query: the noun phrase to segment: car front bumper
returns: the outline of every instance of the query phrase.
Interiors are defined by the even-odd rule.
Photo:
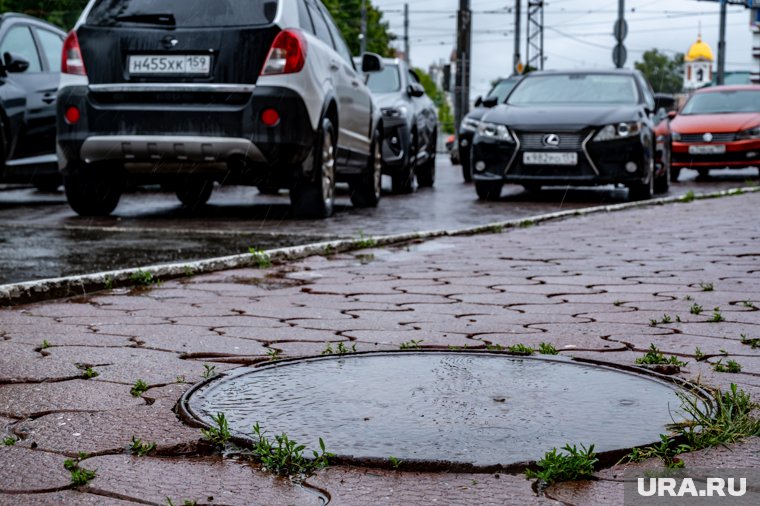
[[[407,165],[410,153],[411,135],[409,126],[405,118],[395,118],[383,117],[383,145],[382,149],[383,173],[388,175],[392,175],[401,170]]]
[[[760,166],[760,140],[743,140],[724,143],[717,143],[712,145],[725,145],[725,154],[691,154],[689,151],[691,146],[699,146],[704,144],[685,143],[673,141],[671,146],[671,165],[675,168],[742,168],[752,166]]]

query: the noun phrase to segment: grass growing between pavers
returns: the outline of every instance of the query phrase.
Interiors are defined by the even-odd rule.
[[[556,482],[585,480],[592,477],[598,462],[593,443],[588,448],[581,444],[580,450],[576,445],[567,444],[562,449],[562,453],[555,448],[545,454],[543,458],[536,463],[536,469],[526,469],[525,474],[527,479],[536,479],[539,483],[539,489],[545,488]]]
[[[688,364],[680,360],[675,356],[666,357],[663,352],[658,349],[656,345],[652,344],[646,354],[635,361],[636,365],[670,365],[679,368]]]
[[[67,459],[64,463],[64,468],[70,472],[71,476],[71,483],[76,487],[84,486],[95,478],[97,473],[96,470],[92,470],[80,467],[80,462],[89,456],[81,451],[76,459]]]

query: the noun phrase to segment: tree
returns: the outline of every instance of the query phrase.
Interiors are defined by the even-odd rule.
[[[0,12],[15,12],[22,13],[41,18],[69,30],[75,23],[87,3],[87,0],[0,0]]]
[[[655,92],[674,94],[682,91],[683,87],[683,75],[684,55],[680,53],[671,58],[655,49],[643,52],[642,59],[643,61],[635,63],[635,68],[643,73],[651,84]]]
[[[442,132],[449,134],[454,133],[454,120],[449,103],[444,92],[440,89],[429,75],[421,69],[414,68],[426,93],[434,103],[438,110],[439,120]]]
[[[360,24],[362,0],[323,0],[325,5],[330,12],[353,54],[358,56],[360,49],[360,38],[361,28]],[[395,55],[395,50],[390,46],[395,37],[390,31],[388,22],[383,20],[383,15],[370,1],[366,0],[367,12],[367,51],[376,53],[382,56],[391,57]]]

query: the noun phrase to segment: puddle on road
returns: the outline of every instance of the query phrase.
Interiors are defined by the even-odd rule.
[[[547,450],[567,444],[595,444],[598,452],[617,450],[655,442],[677,415],[680,403],[675,386],[653,378],[611,369],[581,364],[565,359],[526,358],[472,353],[385,353],[308,359],[256,368],[243,368],[203,386],[189,396],[187,406],[192,416],[211,426],[211,416],[224,412],[234,434],[249,438],[255,422],[270,433],[283,433],[314,450],[321,436],[330,452],[358,459],[397,459],[434,462],[447,461],[480,467],[503,466],[540,459]]]

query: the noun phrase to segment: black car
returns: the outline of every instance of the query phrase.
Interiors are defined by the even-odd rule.
[[[568,185],[579,186],[621,184],[629,187],[629,199],[651,199],[655,185],[654,156],[654,127],[649,116],[654,112],[655,102],[651,88],[640,72],[629,70],[606,71],[536,72],[525,77],[514,89],[505,102],[488,112],[480,122],[473,146],[473,177],[480,199],[498,199],[505,183],[522,184],[527,190],[536,191],[545,185]]]
[[[393,193],[408,193],[412,191],[415,176],[420,187],[429,187],[434,185],[438,125],[437,112],[434,104],[425,91],[416,72],[408,67],[404,61],[399,59],[385,59],[383,71],[369,74],[367,83],[382,111],[384,131],[383,138],[383,173],[391,176]]]
[[[0,154],[2,162],[0,169],[0,183],[32,183],[42,191],[54,191],[61,183],[61,177],[58,171],[55,143],[56,127],[56,96],[60,78],[61,54],[65,33],[56,27],[33,17],[19,14],[8,13],[0,16],[0,129]]]
[[[461,122],[458,134],[458,150],[457,154],[462,166],[463,179],[467,182],[472,182],[471,167],[471,145],[481,119],[491,108],[503,102],[523,76],[513,76],[508,78],[497,81],[493,88],[487,95],[485,99],[478,97],[475,102],[475,108],[466,115]]]

